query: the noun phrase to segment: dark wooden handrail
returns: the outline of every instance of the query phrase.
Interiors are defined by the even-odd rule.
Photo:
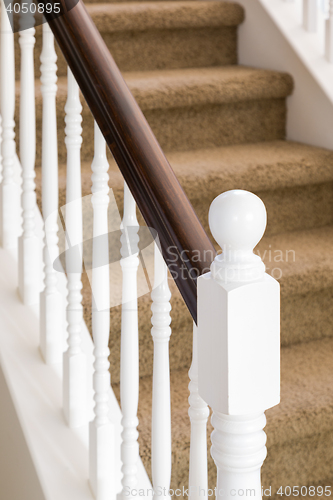
[[[155,229],[159,236],[164,258],[195,322],[197,317],[196,288],[197,275],[208,271],[215,254],[215,250],[165,156],[144,116],[126,84],[102,37],[81,0],[76,4],[76,0],[52,0],[61,4],[62,15],[56,18],[51,14],[44,15],[79,85],[83,95],[124,177],[148,226]],[[42,0],[46,4],[51,0]]]

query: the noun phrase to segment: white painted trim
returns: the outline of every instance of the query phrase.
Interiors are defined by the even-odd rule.
[[[302,27],[297,11],[297,5],[279,0],[237,0],[245,9],[245,22],[239,27],[239,63],[245,65],[291,73],[295,83],[295,88],[292,96],[288,98],[287,139],[333,149],[333,65],[325,59],[320,35],[306,32]]]

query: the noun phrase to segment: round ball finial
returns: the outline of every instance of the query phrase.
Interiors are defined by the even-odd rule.
[[[209,225],[213,236],[222,249],[222,254],[217,257],[213,263],[211,269],[213,274],[218,279],[225,282],[248,281],[262,277],[264,270],[264,265],[259,257],[253,254],[253,249],[261,239],[265,231],[267,220],[267,216],[265,206],[261,199],[252,193],[242,190],[233,190],[220,194],[212,203],[209,212]]]

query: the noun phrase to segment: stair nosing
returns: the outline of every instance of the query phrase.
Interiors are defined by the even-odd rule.
[[[88,4],[86,7],[98,29],[101,33],[106,33],[155,30],[162,29],[168,30],[173,29],[206,28],[211,27],[236,27],[244,21],[244,10],[240,5],[226,2],[222,2],[212,1],[208,2],[202,1],[190,1],[157,2],[136,2],[122,3]]]

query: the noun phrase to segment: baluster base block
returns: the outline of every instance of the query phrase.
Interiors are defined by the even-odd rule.
[[[82,352],[73,355],[66,351],[63,356],[63,410],[65,419],[70,428],[74,428],[86,424],[87,420],[87,412],[86,377],[86,355]]]
[[[41,289],[41,266],[42,258],[40,240],[35,236],[28,238],[21,236],[19,239],[18,255],[19,285],[18,287],[20,296],[22,301],[25,305],[30,305],[38,303]]]
[[[42,292],[40,295],[40,351],[45,362],[45,363],[49,365],[57,363],[61,363],[64,349],[64,335],[63,312],[63,299],[61,293],[57,291],[49,294]]]
[[[114,429],[113,424],[109,422],[103,425],[97,426],[94,420],[89,425],[89,484],[96,500],[111,500],[115,497],[114,484],[114,459],[113,455],[114,451]]]

